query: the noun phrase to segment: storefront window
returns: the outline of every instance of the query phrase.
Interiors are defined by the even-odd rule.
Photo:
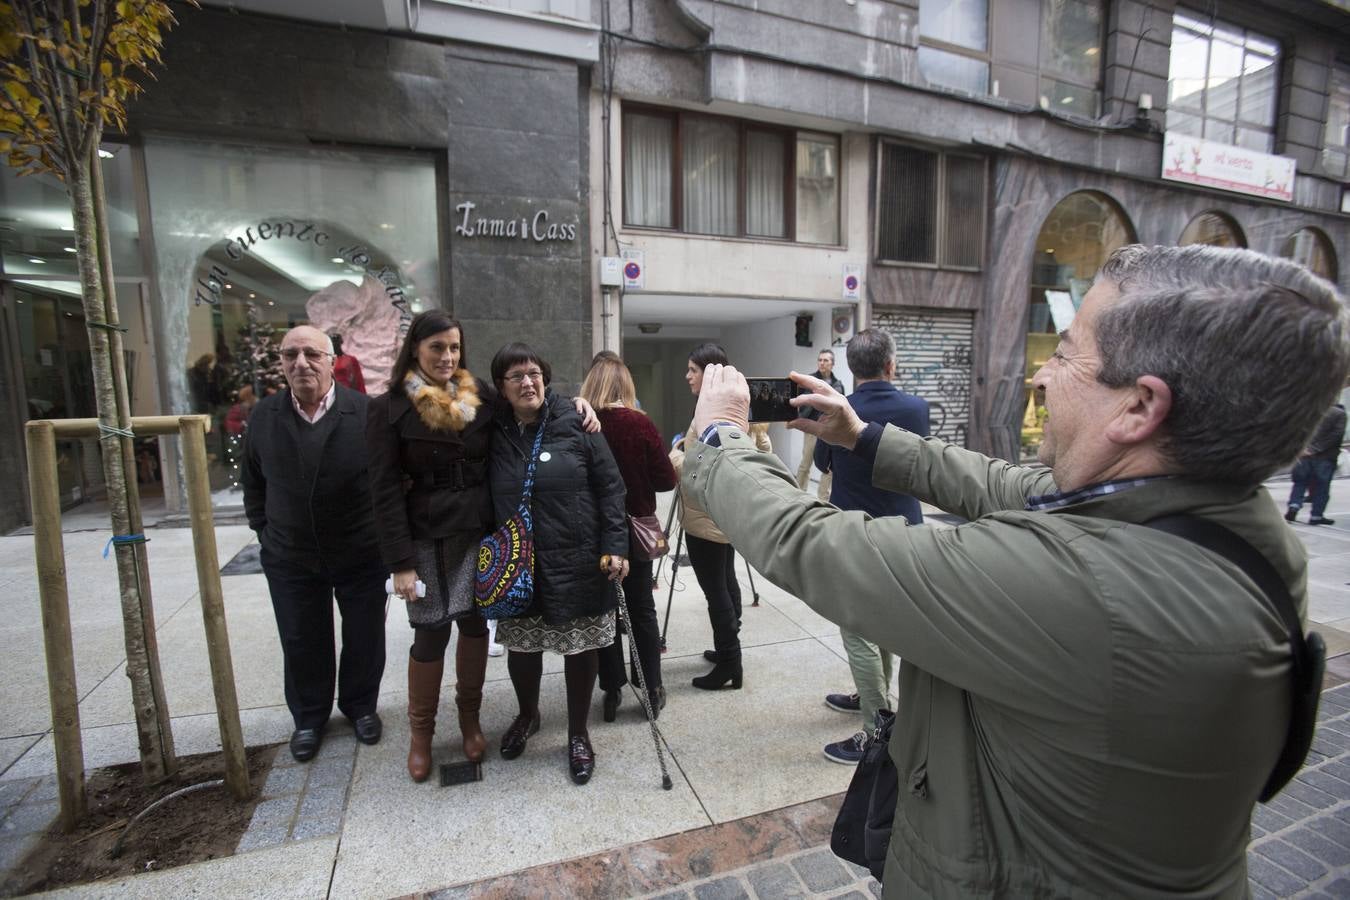
[[[1326,234],[1319,229],[1312,227],[1305,227],[1292,234],[1281,247],[1280,255],[1304,266],[1314,273],[1334,283],[1338,278],[1338,265],[1335,250]]]
[[[1222,247],[1233,247],[1242,248],[1248,245],[1240,227],[1233,218],[1224,213],[1212,210],[1198,214],[1187,224],[1178,241],[1179,246],[1194,244],[1204,244]]]
[[[1056,346],[1059,332],[1067,328],[1091,285],[1097,271],[1113,251],[1135,240],[1134,230],[1127,216],[1113,200],[1102,194],[1085,191],[1071,194],[1056,205],[1043,224],[1036,241],[1031,284],[1025,372],[1026,398],[1021,443],[1023,459],[1034,459],[1039,448],[1047,412],[1031,385],[1031,377],[1049,358]]]
[[[171,340],[162,358],[185,361],[167,374],[175,410],[211,414],[214,427],[207,443],[216,502],[237,504],[238,449],[252,403],[282,386],[277,350],[286,329],[305,323],[342,337],[343,350],[361,363],[368,393],[383,393],[400,338],[413,313],[441,302],[434,162],[422,155],[287,149],[170,139],[148,139],[146,158],[165,326]]]

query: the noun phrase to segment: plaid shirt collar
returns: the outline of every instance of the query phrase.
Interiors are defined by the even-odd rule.
[[[1128,479],[1122,479],[1102,482],[1090,485],[1068,492],[1057,492],[1028,498],[1026,504],[1027,511],[1051,511],[1093,499],[1133,489],[1153,482],[1172,477],[1165,475]]]

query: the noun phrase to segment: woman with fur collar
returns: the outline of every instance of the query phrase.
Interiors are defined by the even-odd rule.
[[[405,601],[414,636],[408,661],[409,775],[416,781],[425,781],[432,768],[431,744],[439,702],[445,654],[456,624],[460,634],[455,651],[456,699],[464,756],[480,762],[486,746],[479,719],[488,652],[488,630],[473,601],[477,543],[494,527],[487,475],[493,402],[497,402],[497,390],[469,373],[463,326],[443,310],[429,310],[414,316],[393,368],[388,392],[370,401],[367,422],[371,489],[382,556],[392,575],[393,593]],[[589,405],[579,402],[577,407],[594,430],[599,426]]]

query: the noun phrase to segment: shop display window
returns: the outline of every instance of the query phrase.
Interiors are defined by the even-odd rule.
[[[283,387],[278,349],[286,329],[305,323],[342,337],[343,351],[361,364],[368,393],[383,393],[401,337],[415,311],[441,304],[435,164],[429,155],[341,150],[309,150],[151,137],[145,149],[165,331],[170,339],[166,357],[183,361],[181,368],[169,373],[173,409],[209,414],[213,425],[208,441],[212,487],[218,503],[238,503],[238,455],[253,403]]]
[[[1338,263],[1335,250],[1328,236],[1320,229],[1313,227],[1304,227],[1288,237],[1281,247],[1280,255],[1304,266],[1314,273],[1332,282],[1336,282],[1338,278]]]
[[[1036,458],[1048,413],[1038,392],[1032,389],[1031,380],[1034,374],[1052,355],[1058,342],[1058,334],[1069,326],[1097,272],[1110,254],[1120,247],[1136,241],[1134,228],[1122,209],[1111,198],[1097,192],[1081,191],[1069,195],[1059,202],[1047,217],[1037,237],[1033,262],[1027,332],[1025,381],[1026,397],[1021,436],[1021,455],[1026,462]]]
[[[1178,246],[1201,244],[1223,247],[1245,248],[1247,243],[1241,228],[1231,216],[1215,210],[1209,210],[1196,215],[1187,225],[1178,239]]]

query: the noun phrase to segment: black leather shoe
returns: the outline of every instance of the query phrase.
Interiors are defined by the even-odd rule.
[[[528,737],[538,732],[540,725],[540,717],[537,710],[529,717],[518,715],[503,735],[500,750],[502,757],[506,759],[515,759],[522,754],[526,746]]]
[[[740,661],[732,662],[718,662],[707,675],[693,678],[692,683],[694,687],[706,690],[719,690],[729,685],[731,689],[742,689],[742,667]]]
[[[1309,525],[1334,525],[1336,520],[1324,517],[1314,517],[1309,520]]]
[[[372,713],[358,717],[353,722],[354,731],[358,740],[366,745],[373,745],[379,742],[382,734],[382,722],[377,712]]]
[[[314,728],[307,728],[303,729],[296,729],[291,736],[289,744],[290,751],[296,761],[303,762],[311,760],[317,753],[321,743],[321,730]]]
[[[595,762],[594,752],[586,735],[573,735],[569,741],[569,761],[570,775],[573,782],[579,785],[587,784],[594,772]]]
[[[1289,507],[1284,515],[1285,520],[1288,522],[1293,522],[1297,520],[1298,508]]]
[[[705,650],[703,653],[703,657],[707,662],[716,663],[717,659],[717,654],[715,650]]]
[[[613,690],[605,690],[603,698],[603,720],[606,722],[614,722],[616,718],[618,708],[622,700],[622,693],[621,689],[615,689]]]

